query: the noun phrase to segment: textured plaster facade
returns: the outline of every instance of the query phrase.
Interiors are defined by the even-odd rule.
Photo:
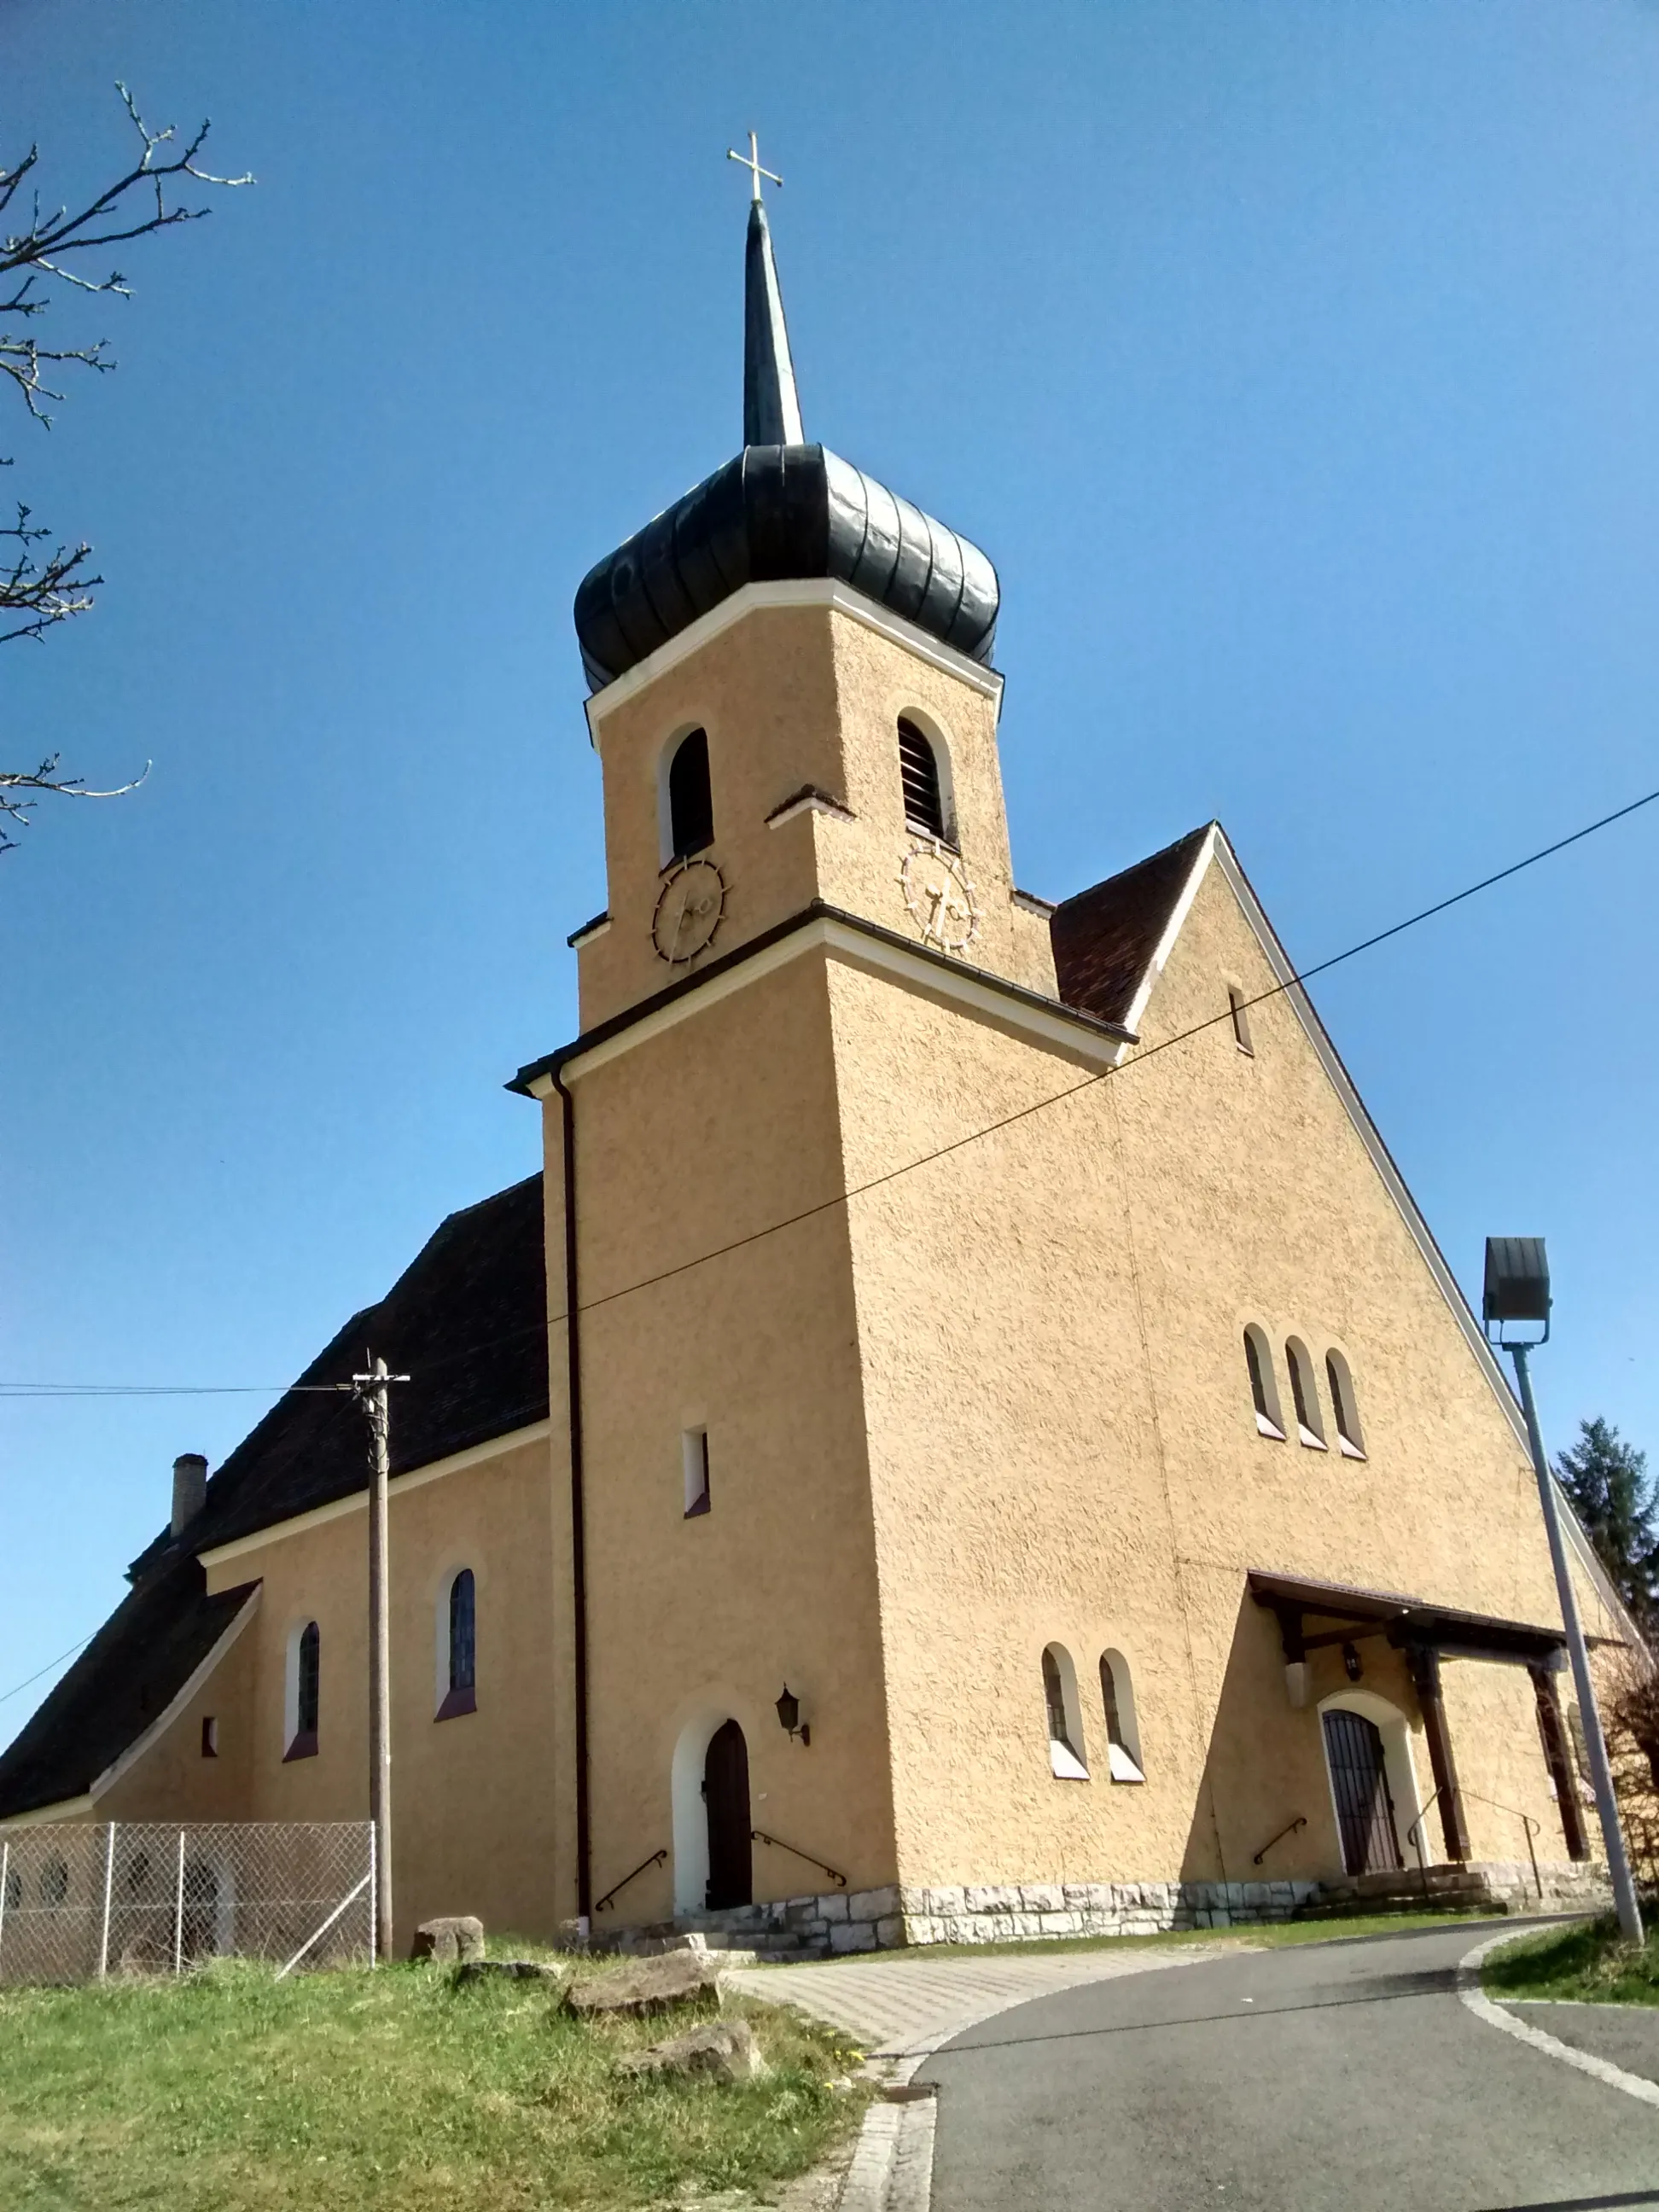
[[[1417,1698],[1398,1653],[1368,1640],[1356,1685],[1331,1647],[1310,1653],[1305,1702],[1291,1704],[1276,1620],[1248,1595],[1253,1568],[1544,1625],[1558,1618],[1531,1472],[1502,1386],[1311,1014],[1292,992],[1253,1007],[1249,1054],[1224,1020],[1229,988],[1255,999],[1288,972],[1218,832],[1123,1040],[1058,1006],[1046,923],[1014,899],[996,745],[997,680],[832,604],[769,604],[764,593],[591,702],[604,772],[611,925],[580,951],[583,1039],[558,1064],[574,1124],[593,1898],[629,1879],[597,1929],[664,1923],[698,1901],[702,1749],[728,1717],[745,1733],[754,1826],[795,1850],[756,1843],[750,1934],[836,1948],[1279,1916],[1342,1866],[1320,1717],[1333,1699],[1383,1722],[1401,1838],[1432,1791]],[[400,1923],[449,1910],[541,1935],[578,1910],[574,1555],[567,1375],[564,1100],[543,1075],[551,1414],[546,1430],[392,1490],[395,1870]],[[365,1524],[361,1499],[209,1557],[212,1589],[259,1583],[252,1613],[207,1681],[98,1803],[95,1817],[361,1818],[364,1805]],[[1525,1863],[1524,1814],[1546,1865],[1565,1857],[1523,1668],[1449,1659],[1445,1699],[1476,1862]],[[707,730],[726,915],[709,951],[672,978],[724,966],[634,1024],[617,1021],[672,980],[649,930],[663,875],[661,789],[665,752],[691,726]],[[919,952],[898,878],[908,848],[895,749],[901,713],[939,743],[980,929],[951,969]],[[477,1712],[433,1720],[437,1594],[459,1565],[478,1578]],[[1261,1328],[1288,1410],[1287,1339],[1309,1351],[1326,1450],[1258,1433],[1241,1340]],[[321,1626],[323,1723],[318,1757],[283,1761],[283,1674],[289,1637],[308,1618]],[[1053,1772],[1041,1670],[1047,1645],[1070,1657],[1086,1778]],[[1111,1778],[1098,1666],[1109,1650],[1127,1671],[1120,1697],[1144,1780]],[[1351,1371],[1365,1456],[1341,1453],[1325,1376],[1328,1350]],[[682,1438],[707,1431],[711,1509],[686,1516]],[[1593,1636],[1626,1628],[1587,1572],[1579,1595]],[[780,1729],[772,1703],[787,1683],[811,1727],[811,1747]],[[791,928],[815,903],[876,926]],[[200,1716],[220,1717],[221,1758],[199,1758]],[[767,819],[806,786],[834,800]]]

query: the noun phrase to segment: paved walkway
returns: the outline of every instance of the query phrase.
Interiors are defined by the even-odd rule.
[[[1462,1999],[1472,1931],[1466,1923],[1364,1941],[1231,1952],[1191,1973],[1126,1978],[1065,1991],[969,2030],[924,2064],[918,2082],[937,2087],[931,2212],[1189,2212],[1206,2204],[1236,2212],[1352,2212],[1356,2204],[1396,2204],[1417,2212],[1570,2212],[1581,2206],[1659,2206],[1659,2113],[1650,2103],[1489,2026]]]
[[[963,2031],[1009,2008],[1085,1984],[1189,1964],[1221,1955],[1216,1947],[1193,1945],[1165,1951],[1106,1949],[1051,1954],[930,1956],[925,1950],[807,1965],[736,1969],[729,1978],[735,1987],[771,2002],[787,2002],[860,2039],[870,2055],[890,2059],[895,2077],[904,2081],[925,2057]]]

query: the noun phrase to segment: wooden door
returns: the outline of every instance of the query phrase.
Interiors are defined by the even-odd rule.
[[[708,1840],[708,1876],[705,1904],[712,1911],[752,1902],[751,1837],[749,1771],[745,1738],[737,1721],[729,1719],[714,1733],[706,1753],[703,1791],[706,1802]]]
[[[1379,1729],[1362,1715],[1336,1708],[1323,1715],[1324,1736],[1346,1870],[1351,1876],[1370,1872],[1397,1870],[1401,1864],[1391,1801],[1387,1786],[1382,1741]]]

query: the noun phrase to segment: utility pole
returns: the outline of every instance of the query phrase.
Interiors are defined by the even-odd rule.
[[[1621,1831],[1616,1798],[1589,1664],[1588,1652],[1564,1546],[1553,1480],[1546,1458],[1531,1383],[1526,1343],[1507,1345],[1514,1363],[1553,1567],[1593,1785],[1621,1930],[1627,1940],[1639,1945],[1644,1938],[1642,1917]]]
[[[374,1836],[374,1891],[376,1958],[388,1961],[395,1956],[392,1910],[389,1581],[389,1384],[409,1381],[408,1376],[390,1376],[384,1358],[374,1357],[368,1373],[353,1376],[354,1388],[368,1419],[371,1443],[371,1469],[368,1503],[368,1717],[370,1817]]]

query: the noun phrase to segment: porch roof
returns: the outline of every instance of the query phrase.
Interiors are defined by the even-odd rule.
[[[1355,1631],[1364,1636],[1382,1633],[1395,1648],[1437,1650],[1443,1656],[1559,1668],[1565,1643],[1564,1631],[1431,1604],[1408,1595],[1249,1570],[1247,1579],[1255,1601],[1277,1613],[1283,1632],[1295,1620],[1297,1639],[1304,1648],[1352,1639]],[[1348,1625],[1331,1635],[1305,1634],[1301,1623],[1307,1614]]]

